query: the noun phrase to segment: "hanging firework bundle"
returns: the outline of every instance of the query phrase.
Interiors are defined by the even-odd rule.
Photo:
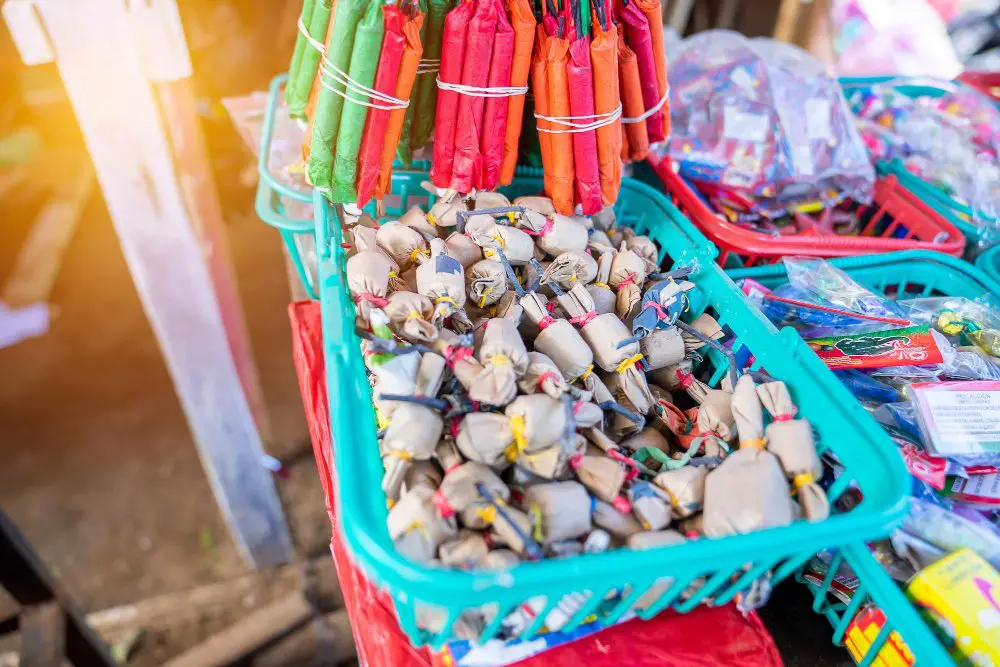
[[[477,190],[490,190],[499,185],[512,99],[520,96],[522,102],[528,87],[514,78],[515,55],[519,64],[517,79],[523,79],[523,61],[527,43],[526,33],[532,26],[524,6],[514,2],[505,5],[503,0],[464,0],[445,17],[442,39],[440,70],[437,77],[437,99],[431,181],[435,187],[464,194]]]
[[[670,133],[669,93],[660,0],[621,0],[616,9],[624,47],[619,60],[621,95],[624,108],[622,122],[628,147],[622,157],[634,161],[644,159],[650,145],[666,140]]]

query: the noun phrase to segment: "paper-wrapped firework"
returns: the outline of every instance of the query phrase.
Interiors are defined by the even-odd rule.
[[[566,481],[535,485],[525,491],[521,506],[527,508],[530,517],[532,512],[538,512],[540,516],[541,537],[546,544],[568,539],[577,538],[587,534],[592,528],[590,505],[590,498],[585,487],[576,481]]]
[[[597,274],[597,262],[587,253],[583,251],[568,251],[558,255],[545,270],[542,279],[542,283],[555,283],[566,289],[568,289],[578,282],[585,285],[593,281]]]
[[[704,533],[710,537],[719,537],[735,533],[743,533],[790,524],[793,519],[793,510],[784,473],[777,458],[765,449],[766,442],[763,432],[763,413],[753,380],[749,375],[743,375],[737,383],[732,396],[732,413],[738,429],[740,449],[730,455],[715,469],[708,474],[705,481],[704,516]]]
[[[639,256],[645,261],[647,273],[655,271],[658,264],[658,249],[654,242],[647,236],[636,234],[632,228],[628,227],[622,227],[622,233],[626,248]]]
[[[705,479],[708,471],[707,467],[687,465],[680,468],[661,472],[654,477],[653,483],[667,494],[669,498],[673,516],[679,519],[687,518],[702,509],[705,491]]]
[[[505,468],[523,453],[536,453],[561,439],[566,422],[561,403],[543,393],[519,397],[508,407],[506,414],[479,412],[467,414],[459,423],[456,444],[463,455],[470,460],[483,463],[497,469]]]
[[[628,498],[632,505],[633,511],[645,530],[660,530],[668,526],[672,518],[670,498],[663,490],[644,480],[635,480],[628,489]]]
[[[623,513],[608,503],[595,499],[592,504],[592,520],[594,525],[606,531],[619,540],[624,540],[635,534],[643,531],[642,526],[631,512]]]
[[[438,237],[437,229],[435,225],[431,224],[423,210],[417,206],[413,206],[404,213],[398,220],[399,223],[416,231],[422,235],[427,243]]]
[[[443,477],[437,466],[431,461],[418,461],[413,463],[407,471],[404,477],[401,494],[403,495],[417,487],[422,485],[432,489],[437,489],[442,481]]]
[[[583,374],[594,361],[593,352],[577,330],[565,319],[556,318],[549,314],[543,303],[536,294],[528,294],[519,300],[526,316],[538,326],[539,332],[534,341],[534,348],[551,358],[566,377],[575,378]]]
[[[699,332],[705,336],[713,340],[719,340],[724,337],[724,333],[718,322],[711,316],[704,312],[690,324],[691,328]],[[703,340],[685,331],[683,335],[685,347],[689,352],[698,350],[707,345]]]
[[[406,226],[397,221],[381,224],[376,234],[376,240],[378,244],[399,266],[402,272],[425,261],[430,255],[426,241],[422,235],[416,230]]]
[[[609,249],[602,252],[598,260],[598,270],[594,281],[586,286],[594,302],[594,309],[598,314],[615,313],[616,297],[608,282],[614,257],[614,251]]]
[[[623,319],[630,322],[637,312],[642,296],[642,287],[646,279],[646,264],[642,257],[630,250],[623,244],[613,260],[608,284],[617,292],[616,303],[616,312]]]
[[[440,545],[438,553],[440,561],[446,566],[461,569],[476,569],[484,566],[489,552],[489,546],[483,533],[472,530],[462,529],[456,537]]]
[[[435,239],[431,244],[431,257],[417,269],[417,291],[431,299],[435,307],[434,320],[439,326],[443,320],[459,311],[466,301],[464,270],[461,263],[448,255],[443,240]]]
[[[374,246],[374,236],[361,231],[362,227],[355,232],[355,253],[346,261],[346,271],[348,288],[355,303],[358,307],[358,316],[365,322],[370,321],[370,309],[375,308],[385,308],[388,303],[386,298],[390,281],[390,276],[394,271],[394,263],[389,256]]]
[[[465,276],[467,287],[467,294],[470,301],[480,308],[496,305],[506,291],[507,277],[504,267],[496,262],[488,259],[482,259],[466,270]]]
[[[447,190],[442,196],[435,201],[427,214],[428,221],[437,227],[456,227],[458,220],[458,213],[468,210],[468,202],[463,196],[453,190]],[[436,191],[432,184],[425,182],[421,185],[429,189],[433,195]]]
[[[681,363],[684,359],[686,352],[685,344],[680,330],[674,327],[658,328],[642,338],[639,342],[640,350],[644,357],[650,371],[652,371]]]
[[[436,493],[434,501],[442,516],[448,517],[457,514],[465,527],[476,529],[483,529],[487,527],[479,512],[490,505],[480,492],[479,485],[484,485],[497,497],[506,502],[510,500],[510,490],[489,466],[475,461],[468,461],[448,471]]]
[[[511,207],[510,201],[503,193],[490,191],[478,191],[474,197],[474,201],[473,210],[480,210],[484,211],[488,209],[505,208]],[[514,211],[508,214],[508,219],[512,218]]]
[[[477,355],[482,369],[469,388],[469,394],[472,399],[490,405],[503,406],[513,401],[517,394],[517,380],[527,369],[528,361],[527,350],[514,322],[506,318],[494,318],[487,322],[483,342]]]
[[[580,482],[596,497],[609,503],[616,501],[626,480],[626,473],[621,464],[606,456],[592,456],[580,455],[575,457],[570,461],[570,465]]]
[[[437,445],[443,431],[443,419],[434,409],[415,403],[406,403],[396,407],[382,442],[383,459],[386,471],[383,481],[383,490],[389,498],[397,497],[405,474],[411,462],[419,460],[428,460],[433,457]]]
[[[433,349],[439,354],[444,357],[449,367],[463,387],[468,390],[483,367],[473,354],[473,348],[465,344],[459,335],[449,329],[441,329],[438,338],[433,344]]]
[[[518,218],[518,226],[531,236],[535,238],[535,242],[541,250],[554,257],[568,251],[585,251],[588,243],[588,236],[587,229],[571,217],[555,214],[547,216],[530,209],[525,209],[524,213]]]
[[[500,224],[488,214],[469,215],[464,232],[483,249],[483,256],[499,263],[500,257],[497,250],[503,251],[509,262],[516,266],[525,264],[533,258],[534,244],[531,237],[523,231],[514,227]]]
[[[444,241],[446,248],[448,254],[460,262],[466,270],[483,259],[482,249],[467,235],[456,232],[452,232]]]
[[[811,521],[819,521],[828,517],[830,512],[829,502],[818,482],[823,472],[823,466],[817,454],[811,426],[807,421],[795,418],[797,411],[784,382],[776,381],[762,384],[757,387],[757,393],[764,407],[773,417],[765,432],[769,451],[777,457],[795,489],[805,517]]]
[[[404,340],[413,343],[424,343],[433,342],[438,337],[438,330],[433,323],[434,307],[429,298],[412,292],[400,291],[389,295],[387,304],[384,309],[390,321],[390,326],[395,334]]]
[[[716,389],[708,391],[698,410],[697,424],[700,436],[703,440],[704,454],[708,456],[724,456],[729,451],[729,445],[736,437],[736,426],[732,410],[733,397],[731,393]]]
[[[457,534],[457,525],[455,519],[442,517],[434,504],[435,490],[421,484],[398,499],[389,512],[387,523],[390,537],[399,552],[417,562],[428,563],[435,558],[439,546]]]
[[[527,394],[541,392],[557,399],[569,390],[569,386],[559,368],[551,358],[541,352],[531,351],[528,355],[529,361],[527,369],[523,376],[518,381],[518,385],[521,391]]]

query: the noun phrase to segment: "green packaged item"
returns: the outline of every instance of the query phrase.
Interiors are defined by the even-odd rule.
[[[332,67],[346,73],[349,68],[358,22],[369,3],[364,0],[338,0],[334,18],[334,27],[321,82],[322,86],[313,117],[307,180],[314,187],[325,192],[329,190],[332,181],[333,159],[344,103],[345,86],[341,83],[336,83],[332,77]]]
[[[291,92],[287,100],[290,115],[300,117],[304,116],[312,87],[323,53],[318,47],[325,39],[332,11],[332,0],[320,0],[315,3],[309,25],[309,35],[311,39],[304,49],[295,78],[291,80]]]
[[[315,5],[315,0],[304,0],[299,20],[299,28],[291,62],[288,71],[289,79],[284,91],[284,98],[287,105],[291,105],[292,98],[305,50],[311,47],[304,31],[308,30]]]
[[[424,26],[425,30],[423,61],[427,64],[418,75],[413,94],[411,107],[412,113],[411,131],[409,145],[410,151],[418,150],[427,144],[434,129],[438,91],[436,81],[437,71],[441,56],[443,29],[446,14],[455,6],[452,0],[429,0]],[[407,155],[412,159],[412,155],[408,150]],[[405,143],[401,141],[400,147]]]
[[[356,183],[358,154],[368,110],[368,96],[360,90],[372,89],[379,60],[384,29],[384,23],[381,2],[371,2],[357,26],[348,75],[358,86],[347,91],[347,103],[343,105],[339,131],[335,144],[335,153],[330,198],[334,203],[353,202],[357,200]]]

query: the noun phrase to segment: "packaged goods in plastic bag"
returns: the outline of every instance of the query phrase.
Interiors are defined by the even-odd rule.
[[[681,42],[669,67],[673,134],[668,144],[669,155],[687,178],[742,192],[767,201],[770,209],[786,210],[797,204],[817,201],[828,204],[846,197],[861,201],[870,200],[875,174],[836,80],[824,73],[821,63],[796,47],[763,39],[749,40],[734,32],[717,30],[697,34]]]

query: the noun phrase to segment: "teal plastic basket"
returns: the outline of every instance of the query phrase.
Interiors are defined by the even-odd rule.
[[[948,654],[896,584],[888,577],[863,544],[855,544],[834,554],[834,562],[822,584],[805,581],[814,595],[814,610],[826,616],[835,627],[834,643],[842,644],[846,628],[863,603],[870,598],[885,611],[888,622],[878,636],[864,664],[869,664],[894,629],[898,631],[922,665],[942,665],[951,664]],[[937,296],[976,298],[988,292],[998,293],[998,282],[984,272],[966,262],[950,256],[930,251],[905,251],[896,253],[830,260],[832,264],[846,271],[853,279],[874,291],[897,299]],[[828,595],[834,573],[843,558],[860,578],[861,585],[849,604],[845,604]],[[787,273],[783,264],[772,265],[729,271],[734,280],[750,278],[771,289],[787,284]]]
[[[975,260],[975,264],[977,268],[992,279],[995,283],[1000,284],[1000,245],[996,245],[979,254]],[[1000,293],[996,295],[1000,298]]]
[[[895,174],[901,185],[915,194],[954,224],[971,243],[978,245],[995,242],[996,238],[987,238],[988,234],[982,227],[972,222],[974,211],[969,205],[956,199],[940,187],[934,185],[908,171],[899,159],[876,164],[881,174]],[[910,97],[940,97],[951,91],[945,87],[946,82],[917,78],[893,77],[879,77],[845,78],[839,80],[846,96],[856,90],[870,88],[875,85],[892,83],[897,90]],[[947,84],[957,87],[962,84]]]
[[[692,266],[695,285],[687,318],[709,312],[738,339],[754,356],[754,366],[786,381],[804,416],[816,427],[820,451],[833,450],[848,471],[828,494],[837,499],[852,483],[863,489],[864,499],[855,511],[815,523],[800,521],[786,527],[717,539],[704,539],[642,552],[623,550],[522,564],[506,572],[468,572],[428,566],[410,561],[395,550],[386,526],[387,506],[381,487],[383,467],[378,448],[371,393],[355,329],[355,308],[346,288],[344,248],[336,213],[319,192],[312,195],[316,221],[310,232],[273,222],[280,213],[268,191],[257,197],[268,215],[262,219],[295,236],[313,235],[318,267],[317,290],[321,304],[332,438],[337,480],[336,498],[339,527],[351,556],[364,573],[392,595],[401,627],[414,645],[439,647],[453,636],[452,628],[465,610],[491,609],[493,619],[478,637],[483,642],[498,633],[503,618],[531,598],[542,600],[542,610],[522,635],[528,639],[540,631],[546,615],[569,593],[583,593],[589,597],[564,627],[573,630],[599,608],[604,609],[610,594],[618,594],[601,623],[612,624],[629,610],[646,619],[668,608],[687,613],[710,596],[715,604],[727,603],[769,571],[774,583],[790,576],[819,550],[857,540],[877,539],[889,533],[904,518],[908,476],[888,437],[792,331],[780,333],[757,312],[715,263],[716,251],[699,231],[653,188],[625,178],[615,210],[619,221],[656,240],[663,265]],[[386,198],[387,216],[398,216],[412,205],[429,206],[435,199],[420,187],[427,173],[398,171],[392,175],[392,197]],[[500,189],[509,197],[542,192],[542,179],[521,170],[510,187]],[[711,369],[710,384],[716,387],[727,370],[725,358],[713,349],[698,370]],[[432,611],[440,621],[431,628],[418,625],[418,613]],[[656,584],[659,595],[637,610],[634,605]],[[684,596],[691,583],[705,578],[695,593]],[[259,188],[274,190],[262,173]],[[288,246],[294,257],[300,243]]]

